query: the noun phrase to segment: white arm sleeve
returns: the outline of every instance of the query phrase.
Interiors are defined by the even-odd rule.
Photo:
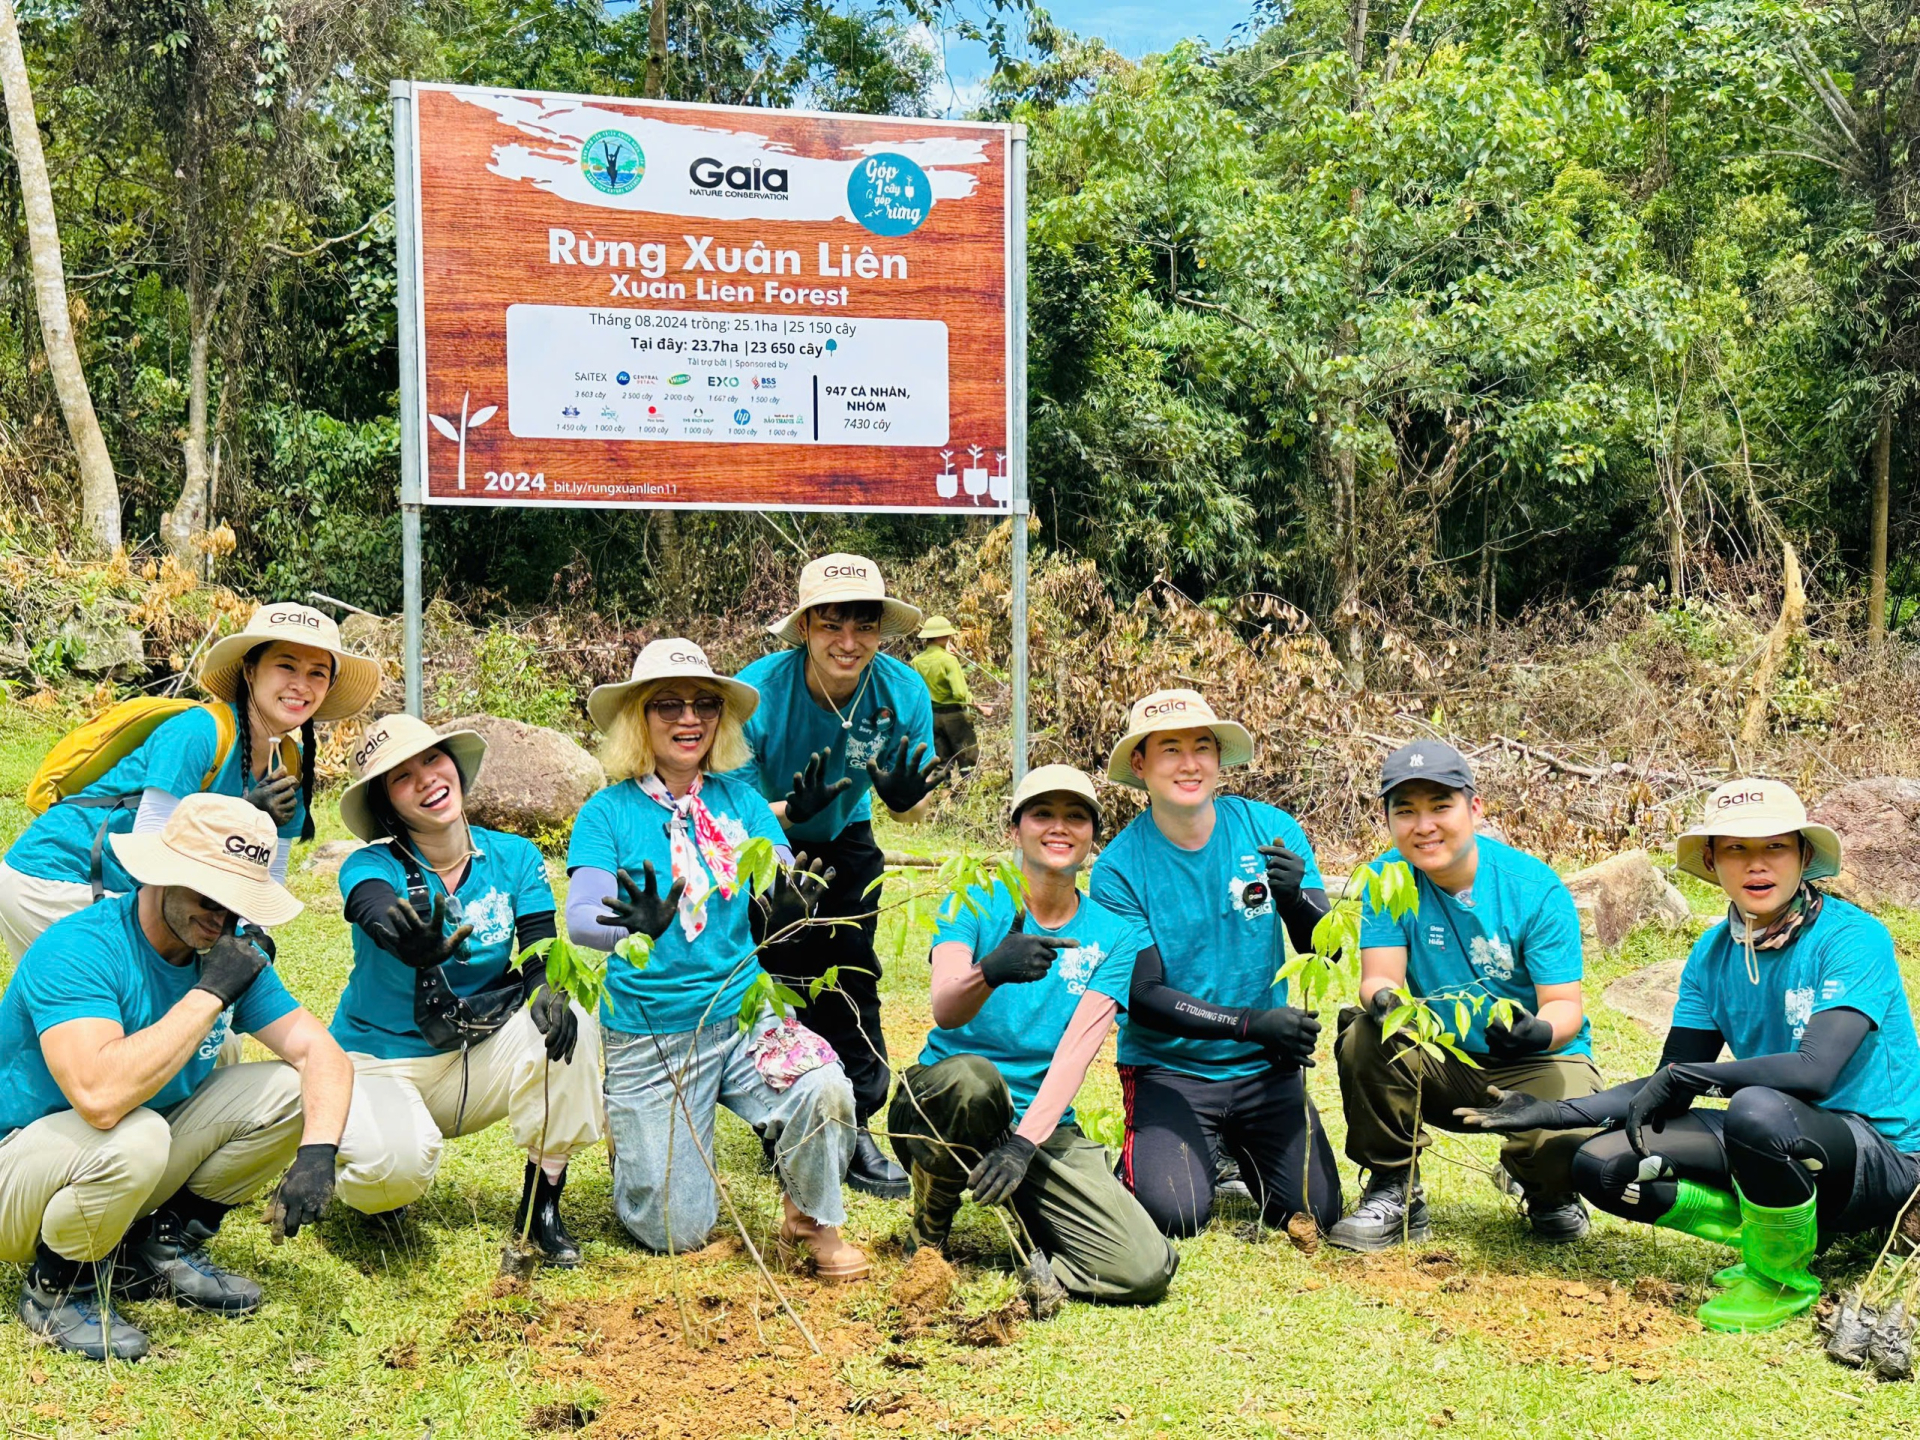
[[[277,839],[274,855],[270,863],[270,873],[275,881],[284,886],[286,882],[290,859],[290,854],[294,841],[284,836]]]
[[[138,834],[159,833],[179,803],[179,799],[164,790],[150,787],[143,790],[132,832]]]

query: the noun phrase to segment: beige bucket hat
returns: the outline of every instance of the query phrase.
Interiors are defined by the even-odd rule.
[[[459,770],[465,791],[470,792],[481,771],[488,748],[484,737],[469,728],[442,733],[411,714],[395,713],[372,722],[350,756],[356,778],[340,796],[339,808],[343,823],[359,840],[372,841],[385,838],[372,809],[371,787],[389,771],[409,759],[437,746],[446,752]]]
[[[1009,819],[1018,815],[1024,806],[1043,795],[1058,793],[1070,794],[1085,800],[1093,810],[1097,826],[1102,815],[1094,781],[1084,772],[1067,764],[1050,764],[1035,768],[1027,773],[1015,789],[1009,808]]]
[[[804,645],[803,616],[813,606],[875,600],[882,605],[881,638],[913,635],[922,625],[923,611],[888,596],[878,565],[866,557],[838,552],[810,561],[801,572],[796,609],[768,628],[770,632],[791,646]]]
[[[1815,854],[1803,873],[1807,880],[1839,875],[1842,858],[1841,840],[1832,828],[1809,821],[1804,804],[1792,788],[1782,782],[1757,779],[1738,779],[1719,786],[1707,799],[1703,820],[1676,840],[1676,860],[1680,870],[1715,884],[1719,882],[1703,861],[1708,839],[1716,837],[1756,838],[1799,832],[1810,843]]]
[[[1237,722],[1220,718],[1200,692],[1188,689],[1158,690],[1135,702],[1130,711],[1128,729],[1111,751],[1106,775],[1114,783],[1145,790],[1143,782],[1134,774],[1129,760],[1138,743],[1151,734],[1199,728],[1211,728],[1220,746],[1220,765],[1224,767],[1249,764],[1255,750],[1251,733]]]
[[[112,835],[109,840],[121,865],[142,885],[185,887],[215,902],[252,924],[268,928],[291,920],[304,909],[304,904],[273,879],[270,866],[280,838],[269,815],[240,798],[199,792],[183,798],[158,833]]]
[[[629,681],[596,687],[588,696],[587,711],[597,729],[608,731],[631,693],[645,685],[666,679],[691,678],[712,686],[722,694],[734,718],[744,723],[756,711],[760,697],[757,689],[744,681],[715,674],[702,648],[684,638],[666,638],[649,642],[635,659]]]
[[[216,642],[207,653],[200,670],[200,683],[207,692],[227,701],[233,700],[246,655],[256,646],[273,641],[283,641],[324,650],[336,658],[336,674],[327,694],[312,716],[317,722],[334,721],[361,713],[376,697],[384,677],[379,661],[345,651],[336,623],[327,615],[310,607],[289,603],[273,603],[257,607],[243,630]]]
[[[928,617],[921,627],[918,633],[920,639],[929,640],[954,636],[959,633],[957,628],[947,616],[937,614]]]

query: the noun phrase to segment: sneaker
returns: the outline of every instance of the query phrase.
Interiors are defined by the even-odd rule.
[[[1565,1243],[1579,1240],[1588,1234],[1591,1224],[1588,1209],[1577,1194],[1564,1192],[1527,1197],[1525,1205],[1529,1223],[1535,1237],[1549,1243]]]
[[[211,1260],[204,1248],[216,1232],[198,1220],[183,1220],[162,1210],[130,1230],[119,1251],[114,1275],[118,1297],[131,1301],[172,1298],[177,1305],[237,1318],[252,1313],[262,1304],[262,1289],[252,1280],[220,1267]]]
[[[1223,1154],[1216,1165],[1214,1184],[1216,1197],[1243,1200],[1252,1204],[1253,1197],[1243,1178],[1241,1168],[1236,1160]]]
[[[858,1131],[846,1175],[846,1183],[856,1190],[883,1199],[906,1199],[912,1191],[907,1172],[881,1151],[869,1130],[863,1125]]]
[[[28,1270],[15,1313],[31,1332],[63,1350],[95,1360],[135,1360],[149,1353],[149,1341],[144,1332],[120,1315],[113,1307],[110,1297],[102,1303],[94,1263],[65,1261],[41,1247],[42,1257]]]
[[[1406,1172],[1373,1173],[1355,1210],[1336,1224],[1326,1235],[1328,1243],[1344,1249],[1367,1252],[1389,1249],[1408,1241],[1427,1241],[1431,1235],[1430,1220],[1423,1187],[1414,1184],[1410,1200]]]

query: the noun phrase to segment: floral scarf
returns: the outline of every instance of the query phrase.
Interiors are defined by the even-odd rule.
[[[644,793],[673,813],[669,822],[672,880],[686,882],[678,907],[681,928],[689,942],[699,937],[706,925],[705,901],[711,890],[717,888],[723,899],[731,899],[739,888],[736,850],[699,796],[705,775],[696,776],[685,797],[676,801],[657,775],[648,774],[637,782]]]
[[[1803,880],[1788,906],[1762,931],[1751,934],[1745,917],[1731,904],[1728,917],[1729,930],[1742,935],[1750,982],[1760,984],[1760,978],[1753,952],[1783,950],[1796,939],[1800,931],[1814,923],[1820,914],[1825,897],[1823,892]]]

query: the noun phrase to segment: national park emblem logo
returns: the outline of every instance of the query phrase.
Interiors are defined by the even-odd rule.
[[[644,152],[632,136],[623,131],[609,129],[595,132],[581,146],[580,165],[582,173],[593,189],[609,195],[625,195],[634,190],[644,175],[646,166]]]

